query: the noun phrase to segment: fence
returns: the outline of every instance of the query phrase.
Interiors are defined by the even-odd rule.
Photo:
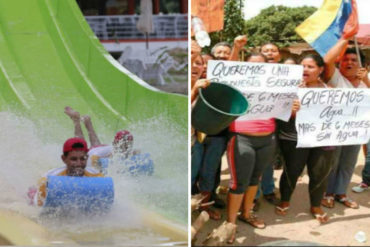
[[[145,35],[139,31],[136,27],[139,17],[139,15],[122,15],[118,16],[85,16],[85,18],[96,35],[101,40],[130,40],[145,39]],[[154,32],[149,34],[149,39],[187,39],[188,29],[188,19],[186,14],[174,14],[172,15],[153,15]]]

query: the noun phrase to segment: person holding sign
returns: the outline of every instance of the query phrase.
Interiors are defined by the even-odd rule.
[[[309,177],[309,192],[311,207],[310,211],[315,218],[321,223],[326,223],[329,219],[327,215],[320,207],[322,198],[327,185],[327,181],[333,161],[335,147],[329,147],[301,148],[296,148],[297,144],[297,131],[295,125],[295,113],[299,110],[300,104],[298,100],[293,105],[293,112],[289,122],[280,122],[279,137],[283,154],[285,158],[286,162],[280,181],[281,202],[275,209],[276,214],[284,216],[289,208],[291,196],[295,188],[297,181],[303,170],[306,163]],[[325,88],[328,86],[319,78],[324,70],[324,62],[320,56],[311,54],[304,57],[301,62],[304,68],[303,76],[303,80],[306,86],[310,88]]]
[[[357,54],[355,48],[348,48],[340,59],[339,64],[339,70],[335,66],[335,62],[342,52],[347,47],[349,40],[346,38],[341,38],[336,45],[332,47],[324,57],[325,65],[325,79],[331,87],[340,88],[367,88],[369,81],[366,68],[361,68],[360,63],[364,64],[364,57],[362,53]],[[336,151],[336,160],[329,178],[328,187],[327,187],[325,196],[322,202],[323,207],[334,208],[334,200],[336,200],[344,205],[344,206],[355,209],[359,208],[359,204],[352,200],[346,195],[346,191],[350,182],[361,146],[359,145],[349,145],[345,146],[339,146]]]
[[[227,150],[227,154],[229,169],[231,177],[228,196],[227,215],[227,221],[236,225],[237,215],[242,205],[242,211],[238,219],[255,227],[261,229],[265,228],[265,223],[254,215],[252,210],[253,203],[258,187],[259,179],[267,165],[271,164],[275,148],[275,119],[261,120],[242,120],[238,117],[229,127],[231,137],[228,143]],[[253,54],[246,60],[249,62],[258,62],[262,63],[266,62],[266,57],[261,54]],[[235,231],[233,235],[229,240],[231,244],[235,239]]]
[[[349,40],[347,39],[340,39],[336,45],[331,49],[327,53],[324,58],[325,64],[325,72],[324,77],[325,81],[328,81],[328,84],[335,88],[366,88],[369,83],[368,72],[366,68],[360,66],[360,62],[364,65],[365,59],[363,53],[359,50],[358,56],[355,48],[349,48],[345,50],[344,55],[340,58],[339,65],[339,70],[335,65],[336,60],[341,54],[343,50],[347,47]]]
[[[210,84],[209,80],[206,80],[206,76],[207,64],[208,60],[210,60],[214,58],[210,55],[206,54],[201,55],[200,51],[196,51],[194,52],[192,51],[192,56],[193,60],[192,59],[191,74],[191,104],[195,101],[198,96],[199,88],[205,88]],[[192,40],[192,49],[200,45],[193,44],[194,41],[196,44],[196,41]],[[196,53],[196,55],[193,54],[194,53]]]
[[[198,55],[195,59],[192,65],[191,70],[191,103],[193,103],[196,99],[198,96],[199,87],[200,88],[204,88],[208,86],[209,85],[209,81],[204,79],[199,80],[203,72],[204,67],[204,63],[203,59],[201,55]]]

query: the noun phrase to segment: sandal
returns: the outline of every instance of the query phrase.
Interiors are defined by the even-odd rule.
[[[210,201],[211,196],[211,192],[202,191],[201,194],[203,198],[200,205],[199,210],[202,211],[206,211],[209,215],[210,219],[216,220],[220,220],[221,218],[221,213],[216,210],[211,209],[210,206],[211,205],[215,203],[215,201],[211,200]]]
[[[281,206],[276,206],[275,208],[275,212],[277,215],[284,216],[287,214],[287,210],[289,209],[289,206],[283,207],[284,206],[279,207]]]
[[[338,196],[338,194],[335,198],[335,200],[341,203],[347,207],[350,208],[354,209],[358,209],[359,207],[358,203],[354,201],[345,195],[343,196]]]
[[[328,208],[334,208],[334,197],[332,196],[324,196],[322,200],[321,201],[321,205]]]
[[[321,224],[327,223],[329,220],[329,216],[328,218],[327,213],[320,214],[318,213],[312,213],[313,217],[318,220]]]
[[[257,216],[252,213],[251,212],[248,218],[247,218],[242,215],[242,214],[238,216],[238,219],[243,222],[249,224],[255,228],[259,229],[263,229],[266,228],[266,225],[262,219],[257,218]]]
[[[210,219],[215,220],[220,220],[222,217],[221,213],[219,211],[211,209],[212,208],[206,207],[208,208],[203,208],[203,210],[207,212],[209,215]]]
[[[320,207],[311,207],[311,212],[312,216],[316,219],[322,224],[327,223],[329,221],[329,217],[327,216],[327,212],[326,214]]]

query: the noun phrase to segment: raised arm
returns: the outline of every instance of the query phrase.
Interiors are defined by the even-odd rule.
[[[232,49],[229,59],[231,61],[238,61],[239,59],[239,55],[240,51],[247,42],[247,36],[245,35],[239,35],[234,39],[234,43]]]
[[[343,49],[345,49],[348,43],[348,39],[341,38],[328,52],[325,56],[324,58],[325,66],[324,80],[326,81],[330,80],[334,73],[335,69],[335,64],[336,60],[341,53]]]

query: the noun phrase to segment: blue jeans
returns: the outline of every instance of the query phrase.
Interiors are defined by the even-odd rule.
[[[203,192],[212,192],[214,189],[217,174],[221,164],[221,160],[222,156],[226,149],[227,136],[209,136],[205,138],[203,145],[204,145],[204,150],[201,164],[199,172],[199,190]]]
[[[266,167],[266,168],[263,173],[261,181],[259,184],[258,190],[256,195],[255,199],[257,199],[260,197],[261,193],[261,188],[264,195],[266,195],[274,193],[275,186],[274,184],[273,171],[274,173],[273,162]]]
[[[199,172],[201,167],[204,151],[204,145],[196,141],[192,147],[191,150],[191,186],[193,187],[199,175]]]
[[[354,168],[357,162],[357,158],[361,147],[361,145],[351,145],[347,146],[341,146],[337,147],[335,160],[330,174],[328,180],[328,184],[326,192],[328,194],[332,194],[341,195],[346,194],[346,191],[349,184],[354,171]]]
[[[367,145],[367,152],[365,165],[362,171],[362,177],[363,183],[367,183],[365,184],[370,185],[370,140],[369,143]]]

